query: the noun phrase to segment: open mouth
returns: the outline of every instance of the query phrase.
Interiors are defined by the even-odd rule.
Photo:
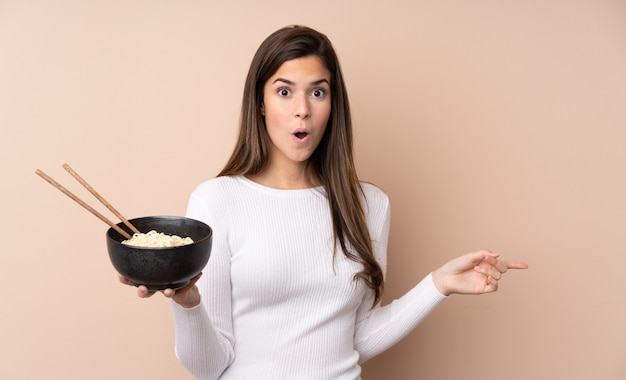
[[[294,135],[299,139],[303,139],[309,134],[306,132],[296,132]]]

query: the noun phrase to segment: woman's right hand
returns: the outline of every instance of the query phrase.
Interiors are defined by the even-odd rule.
[[[202,273],[200,273],[190,280],[190,283],[183,287],[178,289],[165,289],[161,291],[165,297],[170,298],[175,302],[185,308],[189,308],[197,306],[200,302],[200,294],[196,284],[197,280],[201,277]],[[155,291],[150,291],[145,285],[139,285],[137,288],[137,295],[141,298],[149,298],[157,292]],[[134,286],[132,282],[119,274],[119,281],[123,284]]]

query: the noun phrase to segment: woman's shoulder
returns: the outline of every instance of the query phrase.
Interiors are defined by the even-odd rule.
[[[225,187],[240,186],[242,177],[238,176],[215,176],[217,177],[210,178],[202,182],[198,186],[198,188],[221,188]]]
[[[361,181],[361,187],[363,191],[363,193],[367,199],[373,198],[383,200],[388,200],[388,195],[381,188],[374,184],[369,182],[365,182]]]
[[[370,234],[373,240],[386,242],[390,219],[391,211],[390,201],[388,195],[379,187],[371,183],[361,182],[362,194],[363,194],[362,207],[367,220]],[[383,258],[377,255],[377,258],[380,263]]]
[[[365,205],[372,207],[388,209],[390,205],[390,201],[388,195],[381,188],[374,184],[369,182],[361,182],[361,186],[365,200]]]
[[[206,194],[212,194],[232,191],[236,187],[241,186],[241,181],[240,177],[232,176],[220,176],[211,178],[201,183],[194,189],[193,194],[199,195]]]

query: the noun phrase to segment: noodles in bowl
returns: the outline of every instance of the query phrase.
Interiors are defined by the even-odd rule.
[[[193,241],[183,245],[161,246],[136,246],[122,243],[127,239],[111,227],[106,234],[107,246],[111,262],[118,273],[128,279],[136,285],[144,285],[151,290],[162,290],[168,288],[176,289],[187,285],[192,278],[203,270],[208,261],[212,246],[212,229],[204,223],[193,219],[175,216],[152,216],[129,220],[140,231],[149,231],[143,235],[149,235],[152,230],[158,236],[164,235],[175,236],[182,240],[187,237]],[[119,228],[126,229],[125,224],[119,223]]]
[[[194,241],[189,237],[182,238],[177,235],[168,235],[162,232],[157,232],[156,230],[152,230],[147,233],[137,233],[133,234],[132,238],[122,241],[123,244],[139,247],[174,247],[193,243]]]

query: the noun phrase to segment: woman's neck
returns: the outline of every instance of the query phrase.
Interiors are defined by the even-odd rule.
[[[247,178],[255,182],[270,188],[283,189],[304,189],[319,186],[321,183],[317,175],[314,174],[311,168],[305,165],[298,167],[293,167],[288,170],[285,168],[268,167],[259,173],[252,175],[248,175]]]

